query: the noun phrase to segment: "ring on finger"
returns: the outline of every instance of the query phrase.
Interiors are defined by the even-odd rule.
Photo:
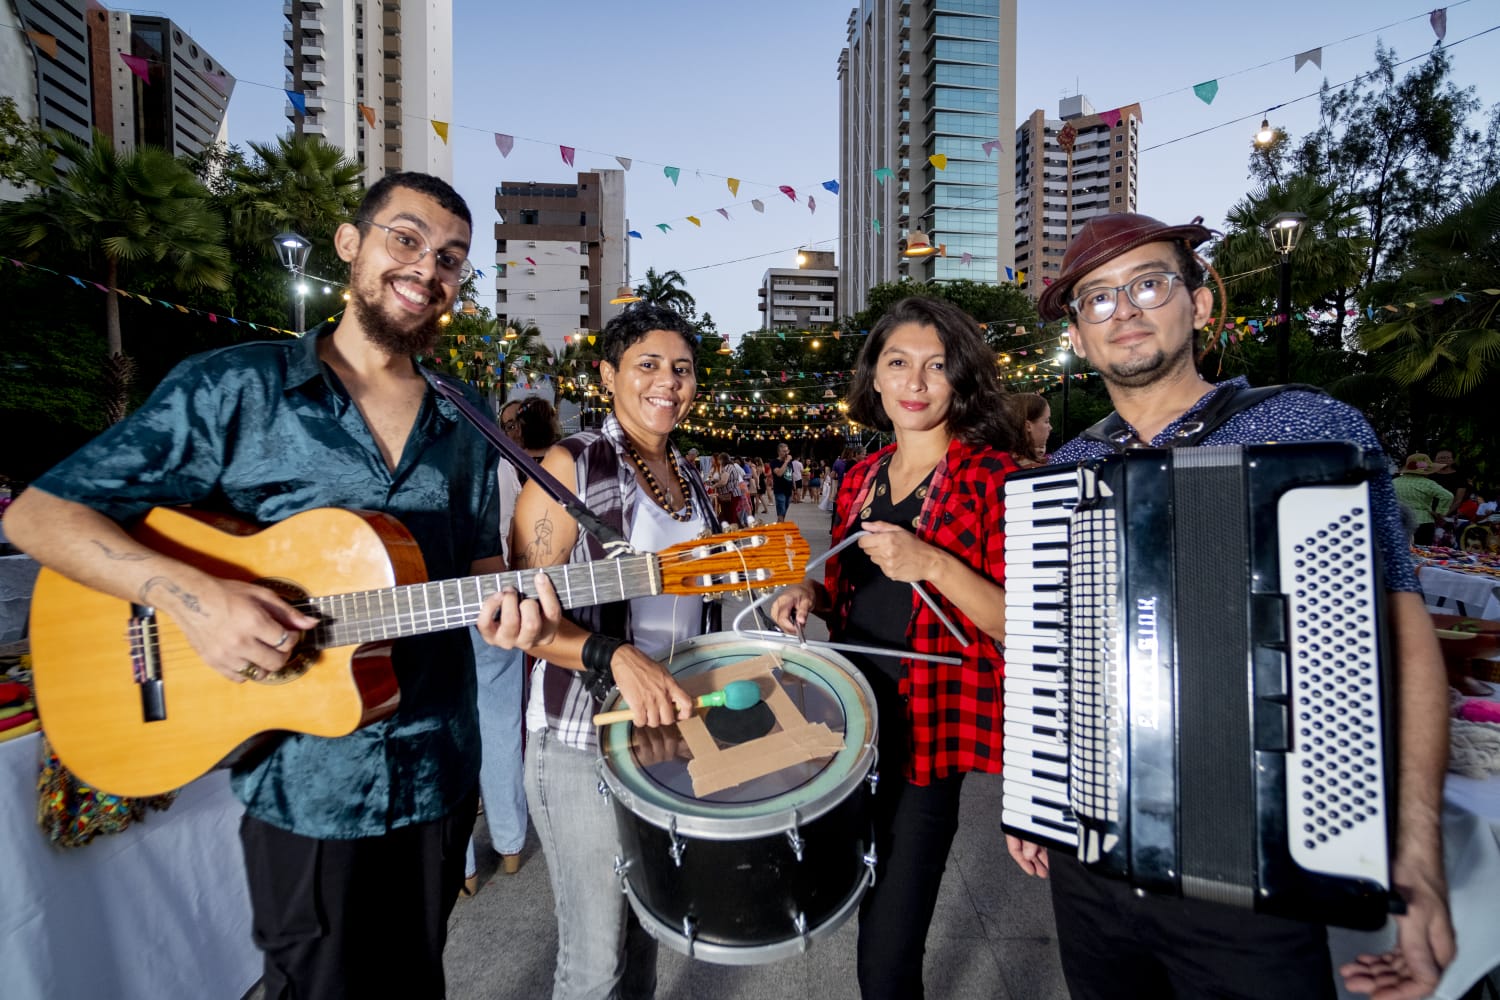
[[[248,661],[238,670],[239,674],[249,680],[255,681],[260,679],[262,675],[261,669],[254,663]]]
[[[279,649],[286,643],[290,636],[289,632],[283,630],[283,632],[277,641],[273,644],[273,648]]]

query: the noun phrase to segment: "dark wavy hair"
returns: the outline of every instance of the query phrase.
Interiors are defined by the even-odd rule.
[[[1039,463],[1044,457],[1044,451],[1035,449],[1026,430],[1026,424],[1030,421],[1038,420],[1050,413],[1050,404],[1045,397],[1038,393],[1008,393],[1007,400],[1013,425],[1012,432],[1017,443],[1017,450],[1012,453]]]
[[[607,323],[600,337],[600,350],[602,359],[618,370],[621,357],[627,348],[654,330],[663,330],[680,334],[688,346],[690,355],[695,361],[698,342],[698,332],[689,320],[673,310],[644,301],[629,306]]]
[[[363,223],[372,220],[385,206],[397,188],[405,188],[430,197],[444,209],[461,218],[472,231],[473,226],[471,213],[465,201],[451,185],[439,178],[425,173],[407,171],[385,175],[367,190],[354,218]]]
[[[562,436],[556,412],[552,404],[542,397],[534,396],[523,400],[517,413],[523,447],[529,450],[539,450],[548,448],[559,440]]]
[[[997,377],[995,353],[984,340],[977,322],[963,311],[943,300],[912,296],[893,305],[870,332],[859,356],[849,395],[849,415],[854,420],[889,433],[894,429],[874,385],[876,364],[885,345],[896,328],[906,324],[933,327],[944,348],[944,371],[952,391],[947,420],[950,433],[970,444],[986,444],[1013,453],[1019,446],[1006,402],[1007,393]]]

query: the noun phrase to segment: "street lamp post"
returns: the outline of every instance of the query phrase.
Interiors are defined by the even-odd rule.
[[[280,261],[298,282],[294,290],[295,322],[296,331],[299,335],[303,333],[305,328],[304,307],[304,283],[300,280],[304,275],[304,269],[312,247],[310,241],[295,232],[284,232],[274,237],[273,241]]]
[[[1291,280],[1290,257],[1295,248],[1306,225],[1307,217],[1301,213],[1284,212],[1276,215],[1265,225],[1267,235],[1273,247],[1280,254],[1279,277],[1277,352],[1277,383],[1285,383],[1289,380],[1291,300]]]

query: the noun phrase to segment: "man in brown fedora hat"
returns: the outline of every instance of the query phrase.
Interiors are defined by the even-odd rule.
[[[1110,214],[1089,220],[1068,248],[1058,277],[1039,298],[1039,313],[1046,322],[1067,317],[1074,350],[1097,368],[1117,412],[1055,452],[1052,462],[1067,465],[1138,443],[1154,447],[1330,440],[1351,441],[1378,455],[1380,444],[1361,413],[1309,387],[1251,389],[1243,377],[1212,386],[1198,372],[1195,353],[1197,332],[1211,325],[1213,296],[1204,283],[1207,268],[1194,250],[1213,235],[1200,221],[1173,226],[1139,214]],[[1277,998],[1332,997],[1334,989],[1324,927],[1262,915],[1248,920],[1245,913],[1207,902],[1147,895],[1087,871],[1075,859],[1008,836],[1009,851],[1024,871],[1050,877],[1059,944],[1070,993],[1077,998],[1224,996]],[[1427,996],[1456,950],[1446,902],[1439,817],[1447,748],[1447,694],[1442,660],[1411,564],[1401,514],[1389,481],[1382,475],[1371,484],[1374,523],[1384,565],[1398,681],[1399,821],[1392,880],[1407,901],[1393,951],[1364,956],[1340,968],[1347,988],[1392,1000]]]

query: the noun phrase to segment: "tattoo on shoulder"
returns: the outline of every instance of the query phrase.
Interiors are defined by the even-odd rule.
[[[529,569],[549,565],[553,562],[553,541],[554,527],[549,515],[543,514],[534,524],[534,536],[521,555],[521,565]]]
[[[143,561],[151,557],[147,554],[141,553],[120,552],[113,549],[103,542],[96,539],[94,543],[103,553],[106,558],[115,561]]]
[[[195,614],[204,614],[200,600],[196,595],[186,591],[165,576],[159,576],[148,579],[139,590],[139,600],[141,604],[151,604],[156,603],[150,599],[150,592],[157,587],[163,588],[180,603],[183,608]]]

